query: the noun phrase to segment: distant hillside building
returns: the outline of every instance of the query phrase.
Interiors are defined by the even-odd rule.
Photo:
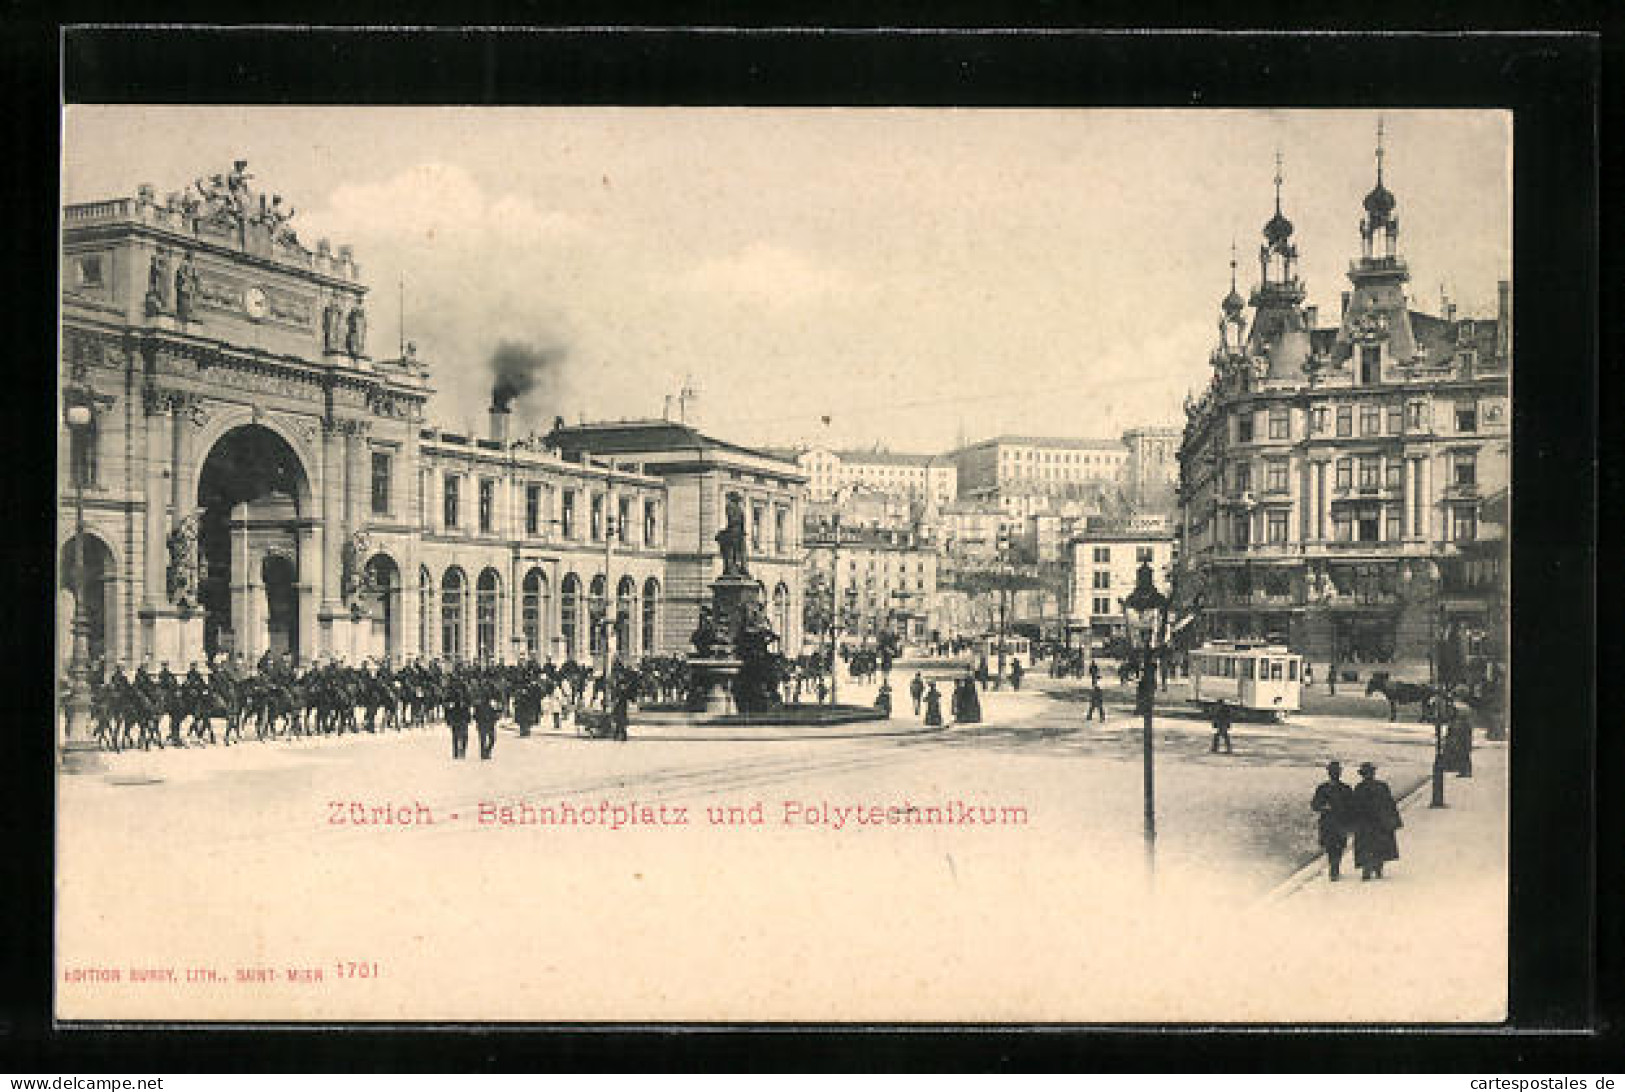
[[[957,471],[952,461],[943,456],[900,453],[875,450],[837,450],[820,447],[813,447],[790,453],[808,480],[807,497],[816,501],[829,501],[839,489],[859,486],[905,498],[942,505],[950,503],[957,497]]]

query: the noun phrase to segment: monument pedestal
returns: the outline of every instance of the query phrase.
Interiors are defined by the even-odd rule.
[[[734,684],[743,666],[741,660],[719,657],[696,657],[689,660],[691,669],[700,683],[699,690],[703,704],[694,712],[703,712],[709,715],[727,715],[739,712],[734,696]]]
[[[318,615],[321,653],[324,658],[335,659],[343,663],[354,664],[358,662],[356,655],[356,633],[359,627],[349,608],[338,604],[323,605]]]
[[[142,639],[143,660],[155,669],[164,662],[168,662],[172,669],[184,672],[189,662],[205,660],[202,611],[165,604],[160,606],[143,607],[139,614]]]

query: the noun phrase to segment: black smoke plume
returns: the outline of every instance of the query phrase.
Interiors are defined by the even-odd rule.
[[[491,405],[492,410],[507,411],[515,401],[532,394],[555,397],[562,391],[563,362],[569,352],[563,345],[544,345],[505,341],[500,343],[488,361],[488,368],[492,374]]]

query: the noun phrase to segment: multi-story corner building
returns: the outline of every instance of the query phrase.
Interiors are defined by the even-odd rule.
[[[810,500],[822,502],[833,500],[839,490],[856,487],[882,492],[912,501],[940,505],[951,503],[957,497],[957,468],[947,456],[900,453],[876,450],[835,450],[819,446],[787,453],[797,462],[808,481],[807,495]]]
[[[929,534],[920,530],[862,526],[854,528],[832,520],[809,526],[806,531],[806,558],[803,582],[807,588],[833,589],[843,638],[871,641],[881,633],[893,632],[908,642],[922,642],[941,626],[938,598],[938,546]]]
[[[1259,285],[1245,304],[1233,285],[1224,302],[1210,388],[1189,404],[1180,453],[1181,600],[1201,607],[1201,624],[1209,636],[1279,637],[1310,657],[1340,662],[1425,657],[1435,634],[1477,635],[1496,632],[1503,616],[1512,356],[1510,287],[1501,282],[1498,315],[1478,318],[1422,313],[1407,301],[1408,267],[1398,251],[1396,199],[1383,184],[1379,142],[1376,185],[1365,198],[1359,257],[1351,264],[1339,322],[1322,328],[1297,275],[1293,226],[1281,212],[1278,175],[1275,213],[1264,226]]]
[[[1166,594],[1172,574],[1175,537],[1172,522],[1164,516],[1137,516],[1125,518],[1096,517],[1085,520],[1066,543],[1065,562],[1067,595],[1066,624],[1068,632],[1101,639],[1125,633],[1126,619],[1121,602],[1134,589],[1140,564],[1150,563],[1157,587]]]
[[[681,428],[574,430],[550,443],[511,440],[507,412],[492,412],[490,434],[476,438],[436,429],[424,420],[431,370],[411,352],[381,360],[369,350],[364,285],[349,247],[305,246],[291,229],[280,198],[254,192],[242,165],[163,200],[152,190],[63,209],[59,614],[71,622],[81,594],[89,655],[109,663],[185,666],[221,654],[284,653],[301,663],[328,658],[559,659],[681,651],[694,627],[699,589],[715,565],[714,529],[724,487],[751,496],[753,571],[764,581],[787,642],[798,640],[800,475],[795,467]]]

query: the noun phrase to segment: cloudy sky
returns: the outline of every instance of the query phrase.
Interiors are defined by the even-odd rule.
[[[1359,202],[1372,183],[1376,113],[1351,111],[765,110],[70,107],[65,122],[64,201],[122,196],[149,182],[162,194],[247,158],[257,186],[294,204],[301,238],[351,244],[372,291],[369,312],[375,354],[394,351],[404,276],[406,335],[435,367],[432,417],[451,428],[482,417],[491,382],[486,363],[504,340],[546,348],[563,361],[556,379],[519,405],[539,429],[553,418],[652,417],[691,375],[707,431],[754,443],[821,441],[927,451],[1005,431],[1108,436],[1139,423],[1178,423],[1184,392],[1203,385],[1234,239],[1244,294],[1256,277],[1259,230],[1272,211],[1276,149],[1284,155],[1284,211],[1295,224],[1310,301],[1334,315],[1358,241]],[[1437,310],[1442,286],[1467,314],[1493,314],[1497,278],[1511,276],[1510,118],[1495,112],[1386,112],[1388,187],[1395,192],[1415,306]]]

